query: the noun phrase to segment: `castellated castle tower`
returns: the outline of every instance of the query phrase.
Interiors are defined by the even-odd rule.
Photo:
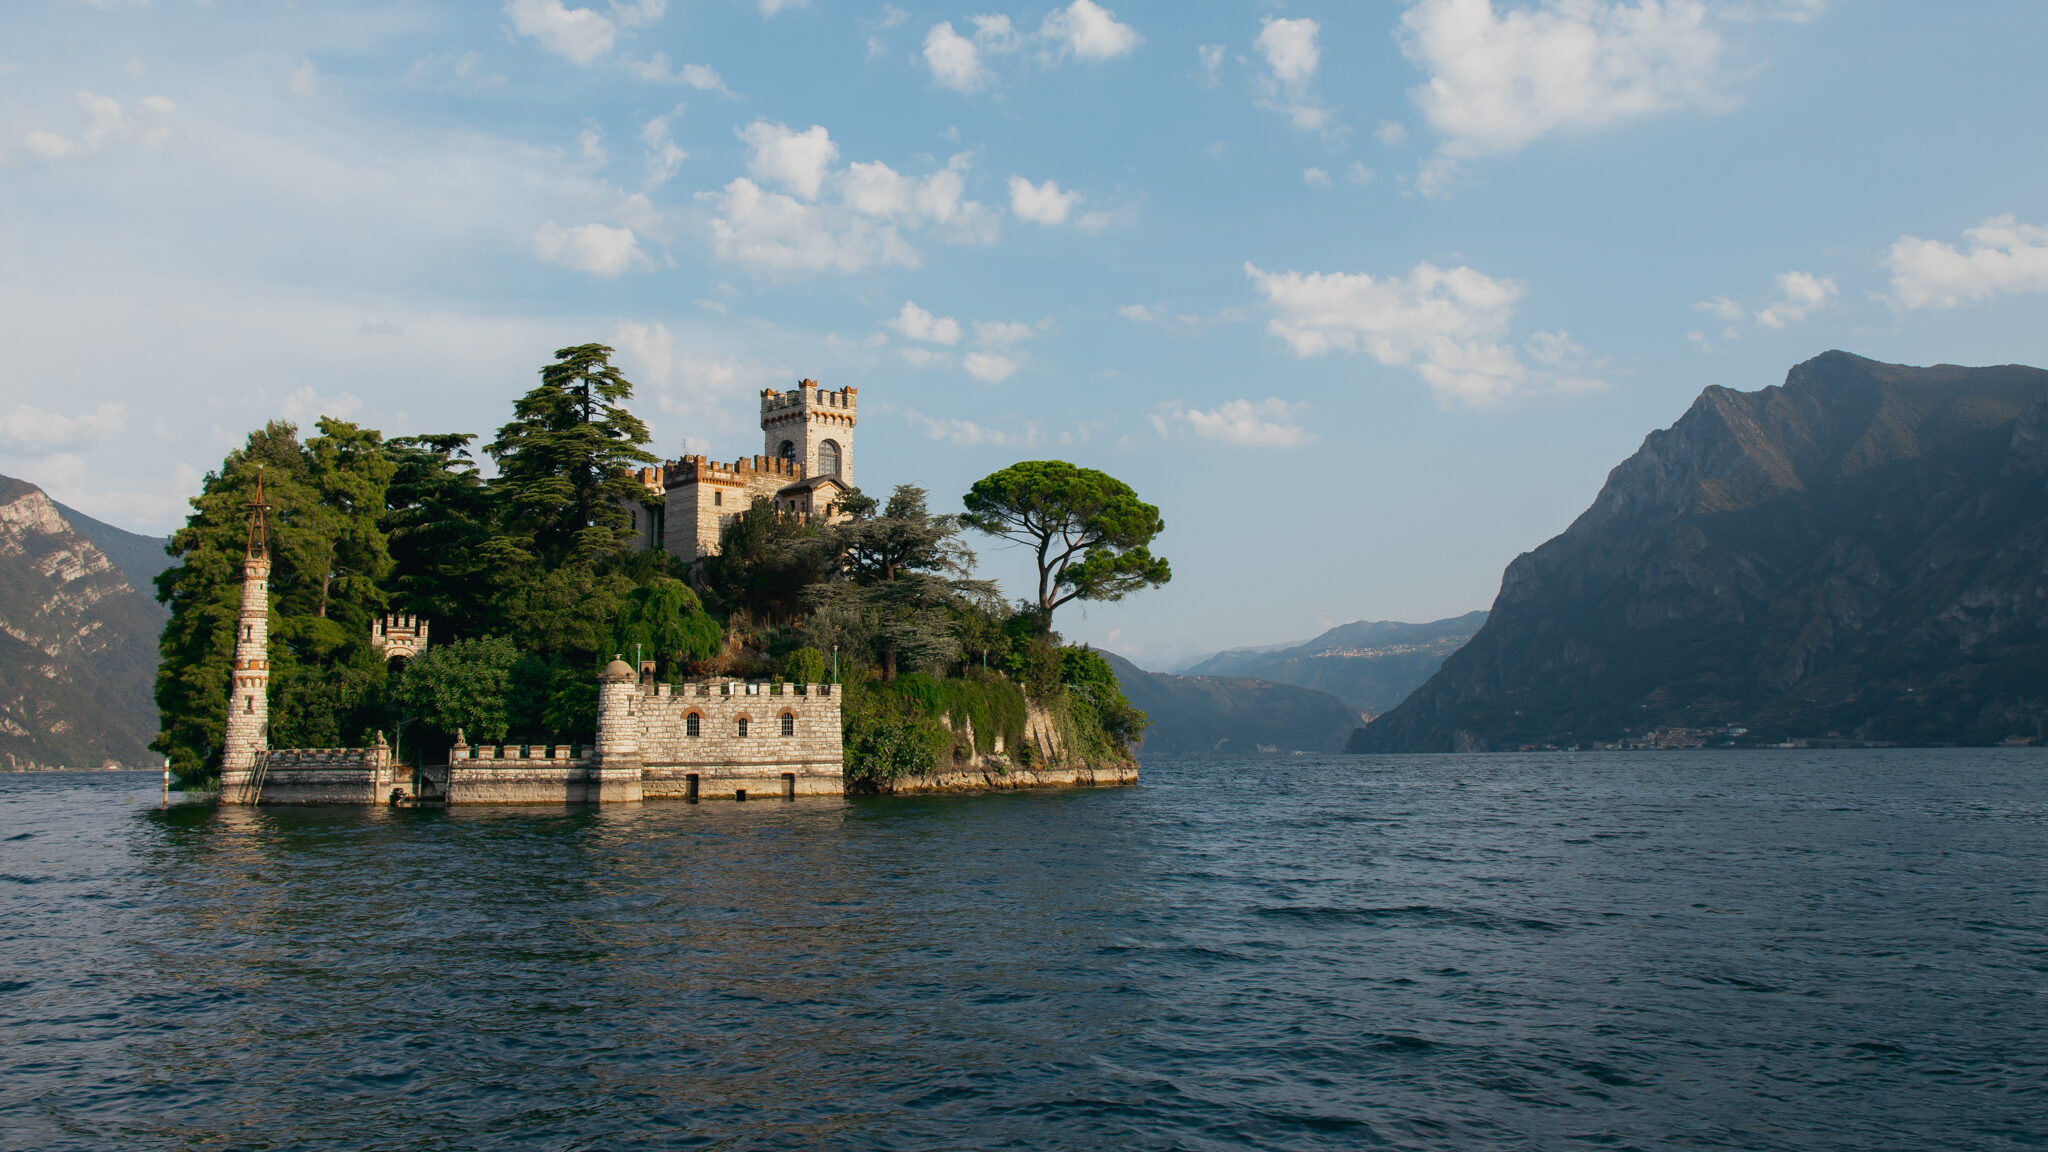
[[[858,388],[827,390],[807,378],[788,391],[764,389],[759,400],[765,453],[724,463],[692,455],[637,473],[655,506],[631,508],[641,548],[664,548],[686,562],[716,554],[720,531],[735,516],[748,512],[756,499],[768,499],[779,514],[837,519],[844,494],[853,487],[853,436],[857,420]]]
[[[258,762],[268,748],[267,705],[268,672],[267,649],[268,602],[267,587],[271,566],[267,550],[266,504],[262,492],[262,476],[259,470],[245,549],[244,573],[228,710],[225,718],[221,787],[223,797],[238,798],[249,791]]]

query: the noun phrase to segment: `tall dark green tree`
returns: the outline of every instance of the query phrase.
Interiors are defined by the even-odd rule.
[[[721,613],[744,612],[755,620],[771,625],[787,624],[800,618],[805,610],[804,591],[825,577],[829,558],[822,529],[814,523],[777,511],[769,498],[756,498],[749,512],[732,518],[721,528],[719,551],[703,563],[704,586]]]
[[[486,487],[468,451],[474,435],[449,433],[397,438],[385,442],[386,453],[395,466],[386,494],[387,512],[384,519],[393,566],[390,588],[394,608],[428,617],[439,634],[450,638],[483,636],[499,622],[494,605],[503,585],[504,566],[496,561],[503,550],[494,546],[493,513]]]
[[[1140,500],[1129,486],[1100,471],[1055,460],[1017,463],[978,481],[964,497],[966,526],[1031,548],[1039,577],[1034,608],[1044,629],[1050,630],[1054,610],[1072,600],[1114,601],[1143,588],[1161,586],[1172,578],[1168,561],[1150,554],[1149,545],[1164,528],[1157,508]]]
[[[866,495],[853,493],[842,503],[850,518],[826,531],[824,542],[833,561],[825,570],[839,572],[841,579],[812,585],[806,599],[820,613],[820,624],[840,632],[834,643],[869,643],[884,681],[894,681],[901,663],[936,672],[957,658],[961,652],[960,621],[973,601],[995,598],[994,585],[969,578],[974,557],[961,540],[958,517],[930,514],[924,488],[901,484],[882,508]]]
[[[376,432],[323,417],[319,435],[301,444],[294,425],[277,421],[254,433],[205,480],[186,524],[173,535],[169,550],[180,561],[157,576],[158,596],[172,611],[161,640],[156,694],[162,728],[152,746],[171,758],[174,771],[190,782],[217,772],[242,577],[249,506],[260,469],[270,505],[272,743],[282,746],[327,746],[367,739],[382,719],[383,665],[368,644],[369,622],[388,602],[381,586],[390,574],[390,558],[379,524],[391,469]]]
[[[628,542],[632,521],[629,509],[646,495],[631,470],[657,461],[647,449],[648,428],[624,406],[634,387],[609,360],[614,349],[597,343],[558,349],[555,362],[541,370],[541,384],[515,402],[513,420],[499,429],[495,440],[483,449],[497,463],[499,474],[488,486],[498,507],[502,531],[527,553],[549,567],[571,560],[589,562],[619,552]]]

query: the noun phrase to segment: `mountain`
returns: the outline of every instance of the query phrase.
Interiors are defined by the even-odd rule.
[[[0,761],[9,766],[98,766],[109,760],[132,766],[161,762],[146,746],[158,730],[153,688],[163,611],[37,487],[22,481],[0,476]]]
[[[1289,685],[1244,678],[1178,676],[1144,671],[1118,655],[1104,652],[1128,701],[1147,713],[1153,725],[1146,732],[1141,751],[1152,755],[1221,752],[1236,754],[1339,751],[1360,719],[1358,711],[1334,696]]]
[[[1393,708],[1433,674],[1446,658],[1474,635],[1487,618],[1484,610],[1423,624],[1362,620],[1334,628],[1303,644],[1273,648],[1250,648],[1225,651],[1181,670],[1182,675],[1241,676],[1289,684],[1327,692],[1368,713],[1379,714]]]
[[[173,565],[174,561],[166,552],[167,538],[142,535],[104,523],[52,499],[52,504],[77,533],[101,550],[127,580],[168,618],[168,610],[154,600],[154,579],[163,570]]]
[[[1354,735],[1354,751],[1498,749],[1607,740],[1656,728],[1738,726],[1754,741],[1823,736],[1908,743],[1991,743],[2013,735],[2041,737],[2048,722],[2048,372],[2026,366],[1905,368],[1832,351],[1791,369],[1783,385],[1748,393],[1710,386],[1674,426],[1651,434],[1638,452],[1612,471],[1594,504],[1561,534],[1509,565],[1487,624],[1408,700]]]

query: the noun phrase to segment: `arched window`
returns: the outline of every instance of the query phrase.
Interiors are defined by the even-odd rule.
[[[245,714],[253,714],[253,706],[254,696],[245,696]]]
[[[781,717],[781,736],[790,737],[795,734],[795,716],[791,713],[785,712]]]
[[[740,738],[748,737],[749,719],[745,717],[739,717],[736,723],[736,735]]]
[[[829,439],[820,443],[819,450],[819,471],[821,475],[838,476],[841,471],[841,449],[837,442]]]
[[[687,737],[695,738],[701,736],[701,717],[697,712],[688,713],[685,719],[685,733]]]
[[[796,457],[796,447],[792,441],[786,440],[781,443],[778,454],[783,461],[794,461]]]

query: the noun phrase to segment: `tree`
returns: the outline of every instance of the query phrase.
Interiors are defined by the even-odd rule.
[[[440,643],[408,661],[392,692],[393,702],[404,716],[450,735],[459,730],[479,744],[503,740],[512,724],[508,709],[513,681],[513,669],[521,654],[513,642],[495,636]]]
[[[929,513],[924,488],[901,484],[879,511],[874,500],[854,492],[842,504],[849,518],[827,530],[826,545],[845,579],[813,586],[806,598],[828,620],[858,620],[858,631],[876,643],[883,680],[894,681],[900,661],[925,670],[937,670],[953,661],[960,653],[958,618],[972,597],[993,597],[994,585],[969,578],[974,556],[959,539],[959,518]]]
[[[719,551],[703,561],[703,580],[708,593],[722,612],[744,611],[753,618],[773,624],[789,622],[802,614],[804,590],[824,578],[828,558],[821,527],[778,511],[769,498],[757,497],[748,512],[733,517],[721,527]]]
[[[503,568],[492,560],[502,549],[495,547],[490,498],[467,447],[476,438],[470,434],[448,433],[390,439],[384,448],[395,469],[386,491],[385,525],[394,568],[389,584],[396,607],[430,618],[440,635],[477,636],[493,629],[497,622],[494,601],[503,585]]]
[[[541,369],[542,383],[515,402],[513,418],[484,449],[498,464],[499,476],[489,485],[507,535],[519,541],[526,552],[550,566],[570,560],[589,561],[624,548],[633,523],[628,508],[644,499],[645,489],[632,474],[633,467],[657,461],[645,446],[650,434],[645,424],[623,406],[634,386],[608,361],[613,349],[597,343],[558,349],[555,363]]]
[[[723,639],[721,627],[704,610],[698,597],[682,580],[663,575],[628,595],[613,625],[608,646],[613,653],[632,653],[637,649],[644,657],[654,659],[673,676],[719,654]]]
[[[1033,548],[1038,576],[1036,607],[1042,628],[1050,630],[1053,611],[1070,600],[1116,601],[1133,591],[1165,584],[1172,578],[1167,560],[1151,555],[1148,544],[1165,528],[1156,507],[1142,502],[1129,486],[1099,471],[1060,461],[1036,461],[1016,463],[977,482],[965,497],[965,526]]]

